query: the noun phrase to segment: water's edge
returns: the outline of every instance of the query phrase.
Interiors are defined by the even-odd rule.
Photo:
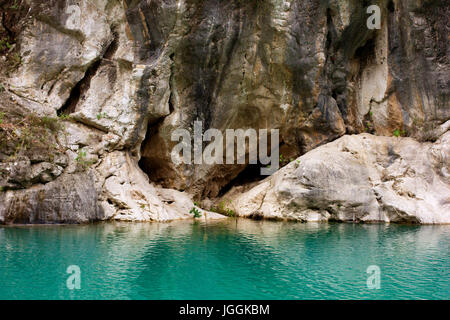
[[[0,299],[389,299],[450,299],[450,258],[448,250],[450,243],[450,226],[437,226],[378,224],[276,222],[264,220],[227,219],[205,223],[192,220],[152,223],[103,222],[85,225],[44,225],[0,226]],[[68,277],[67,268],[75,265],[81,269],[81,290],[70,290],[67,286]],[[379,266],[381,289],[371,289],[367,286],[369,266]]]

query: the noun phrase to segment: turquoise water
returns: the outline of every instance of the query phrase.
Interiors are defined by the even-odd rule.
[[[355,224],[305,224],[231,219],[227,221],[211,223],[176,222],[163,224],[102,224],[83,226],[0,227],[0,299],[450,299],[450,226],[359,225]],[[69,290],[65,282],[69,276],[66,271],[71,264],[81,268],[81,290]],[[379,290],[367,288],[367,268],[376,264],[381,270]]]

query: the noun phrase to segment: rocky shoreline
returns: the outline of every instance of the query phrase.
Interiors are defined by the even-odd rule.
[[[192,218],[195,210],[213,220],[232,216],[303,221],[384,222],[430,224],[450,224],[450,68],[448,42],[448,5],[439,1],[373,0],[381,9],[381,28],[372,30],[366,27],[366,7],[358,0],[185,1],[181,0],[132,1],[81,0],[75,5],[66,0],[24,1],[18,7],[10,0],[1,3],[0,44],[0,106],[0,224],[85,223],[96,221],[167,221]],[[176,144],[170,137],[174,129],[184,129],[191,132],[195,121],[202,121],[204,129],[275,129],[280,131],[280,171],[265,179],[247,164],[176,164],[171,159],[171,151]]]

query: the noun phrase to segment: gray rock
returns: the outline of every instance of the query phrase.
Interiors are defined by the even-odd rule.
[[[0,223],[5,224],[72,223],[85,223],[103,219],[103,212],[99,207],[97,201],[97,194],[92,176],[87,174],[74,174],[70,175],[63,175],[56,180],[44,185],[37,185],[31,188],[24,190],[20,190],[0,192]]]

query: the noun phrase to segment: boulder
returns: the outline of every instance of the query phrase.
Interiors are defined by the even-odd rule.
[[[303,221],[387,222],[434,224],[450,223],[450,130],[434,143],[420,143],[410,138],[384,137],[367,134],[349,135],[313,150],[302,156],[256,186],[246,191],[236,188],[224,196],[239,216],[248,217],[257,217]]]

